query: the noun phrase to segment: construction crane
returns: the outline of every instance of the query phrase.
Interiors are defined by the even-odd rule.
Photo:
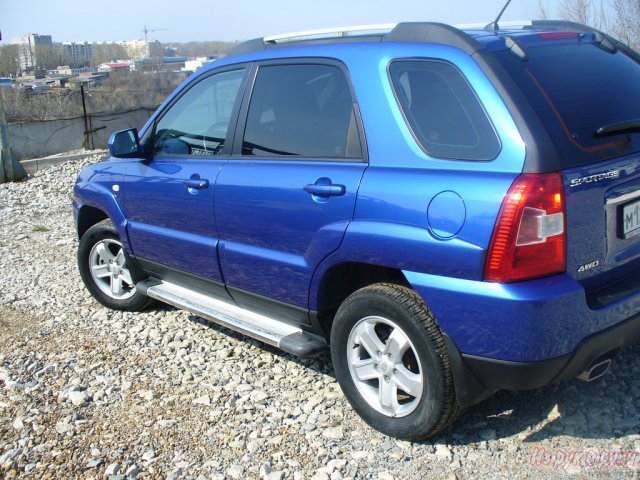
[[[144,30],[143,28],[144,36],[145,43],[149,44],[148,43],[148,33],[158,31],[169,30],[166,28],[147,28],[147,27],[148,26],[144,25]]]

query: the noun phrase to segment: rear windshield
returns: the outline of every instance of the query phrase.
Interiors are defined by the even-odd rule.
[[[527,57],[524,61],[509,51],[498,52],[496,56],[520,86],[545,125],[560,155],[564,168],[585,165],[640,150],[640,134],[624,132],[597,138],[595,132],[600,128],[630,121],[640,121],[640,64],[620,51],[612,52],[592,43],[562,44],[526,48]]]

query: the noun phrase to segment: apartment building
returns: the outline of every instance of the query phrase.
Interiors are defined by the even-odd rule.
[[[15,44],[19,46],[19,58],[20,68],[22,71],[34,69],[38,66],[39,46],[52,46],[52,39],[51,35],[41,35],[32,33],[19,36],[12,38],[11,43]]]

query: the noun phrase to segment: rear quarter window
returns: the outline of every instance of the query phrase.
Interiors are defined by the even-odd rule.
[[[390,64],[389,71],[395,95],[404,116],[415,138],[421,146],[430,156],[449,159],[485,161],[494,159],[499,153],[501,146],[496,133],[485,111],[475,93],[461,72],[454,66],[444,61],[415,59],[395,61]]]

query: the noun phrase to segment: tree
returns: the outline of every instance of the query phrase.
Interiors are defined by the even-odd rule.
[[[35,45],[35,55],[34,57],[37,63],[36,68],[43,70],[53,69],[61,65],[69,65],[71,61],[70,55],[65,52],[61,45],[57,44],[52,45]]]
[[[91,59],[91,65],[96,66],[105,63],[112,62],[116,60],[125,59],[129,58],[124,45],[113,43],[106,43],[102,44],[93,44],[93,55]]]
[[[562,0],[558,3],[557,12],[561,18],[589,25],[611,34],[637,51],[640,50],[640,0]],[[545,19],[551,18],[551,12],[545,0],[538,0],[538,18]],[[611,13],[608,17],[607,12]]]
[[[613,29],[614,35],[622,41],[637,51],[640,51],[640,0],[612,0],[612,6],[616,14],[617,20]]]
[[[15,76],[19,68],[19,62],[18,55],[19,57],[18,45],[10,44],[8,45],[0,46],[0,76]]]
[[[604,7],[602,0],[598,1],[590,0],[562,0],[559,5],[559,10],[560,16],[564,19],[591,26],[603,30],[607,30],[607,20]]]
[[[171,46],[176,50],[177,55],[188,57],[200,57],[212,55],[219,56],[226,54],[234,48],[237,44],[237,42],[207,41],[201,42],[192,42],[176,44]]]

